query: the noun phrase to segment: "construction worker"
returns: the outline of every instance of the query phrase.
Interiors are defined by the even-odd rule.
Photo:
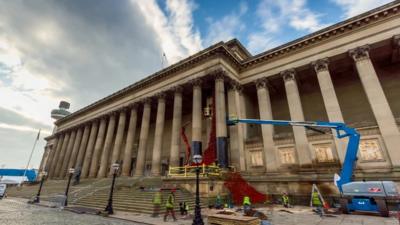
[[[289,197],[287,193],[285,191],[282,196],[282,203],[285,208],[289,208]]]
[[[223,206],[221,196],[218,194],[215,201],[215,208],[218,209],[223,209]]]
[[[321,218],[323,216],[323,212],[322,203],[319,195],[317,191],[313,191],[312,196],[312,206],[316,207],[315,212],[320,215]]]
[[[249,210],[251,210],[251,204],[250,197],[248,196],[244,196],[243,201],[243,208],[245,216],[247,213],[248,215]]]
[[[162,201],[162,195],[160,190],[158,190],[155,194],[153,198],[153,204],[154,208],[153,209],[153,213],[152,217],[158,217],[159,215],[159,213]]]
[[[171,191],[171,192],[168,197],[166,203],[166,211],[164,217],[164,221],[166,221],[169,214],[171,213],[172,216],[174,221],[176,221],[177,220],[175,216],[174,210],[174,206],[175,198],[174,191]]]

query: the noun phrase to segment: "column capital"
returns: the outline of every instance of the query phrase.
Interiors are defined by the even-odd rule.
[[[138,104],[137,102],[132,102],[134,103],[130,103],[127,107],[130,109],[134,109],[137,108]]]
[[[163,91],[156,93],[155,96],[158,100],[165,100],[166,96],[166,93]]]
[[[152,98],[151,97],[147,97],[142,99],[141,98],[141,103],[144,105],[149,104],[149,106],[152,102]]]
[[[203,82],[201,78],[196,78],[191,80],[190,79],[189,84],[192,85],[194,87],[201,87],[202,83]]]
[[[181,85],[177,85],[170,88],[170,90],[171,92],[176,93],[182,93],[183,91],[183,87]]]
[[[323,71],[328,71],[328,69],[329,59],[327,58],[322,58],[324,59],[320,59],[312,62],[311,64],[314,69],[316,73]]]
[[[363,46],[362,46],[349,50],[349,54],[353,59],[353,60],[357,62],[358,61],[366,59],[369,59],[369,52],[370,48],[369,45],[365,45]]]
[[[400,48],[400,34],[396,35],[394,35],[393,38],[393,47],[397,49]]]
[[[257,89],[266,88],[267,88],[268,84],[268,79],[264,77],[260,78],[254,81],[255,84]]]
[[[229,89],[231,89],[235,91],[240,91],[238,92],[242,91],[242,87],[240,83],[234,80],[230,80],[229,83]]]
[[[118,109],[118,112],[122,113],[126,113],[129,109],[130,108],[128,104],[127,106],[124,106]]]
[[[296,81],[295,80],[296,71],[293,69],[290,69],[280,72],[280,75],[284,78],[282,79],[286,82],[292,81]]]

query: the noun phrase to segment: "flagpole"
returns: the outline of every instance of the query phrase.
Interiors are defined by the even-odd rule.
[[[36,139],[35,140],[33,147],[30,154],[29,159],[24,171],[23,177],[25,177],[26,173],[30,163],[31,159],[33,155],[34,150],[39,139],[41,129],[40,128]]]

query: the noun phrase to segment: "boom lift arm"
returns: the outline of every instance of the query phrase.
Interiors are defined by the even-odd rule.
[[[336,133],[336,137],[340,139],[348,137],[349,139],[346,153],[341,172],[339,177],[335,181],[338,188],[341,193],[343,192],[342,185],[348,183],[352,182],[352,177],[355,164],[357,160],[357,155],[360,137],[359,133],[353,128],[347,126],[343,123],[339,122],[324,122],[320,121],[312,122],[294,121],[278,120],[270,120],[248,119],[227,119],[227,125],[234,125],[238,123],[255,124],[265,125],[288,126],[302,126],[309,129],[321,132],[318,128],[328,128],[335,129]]]

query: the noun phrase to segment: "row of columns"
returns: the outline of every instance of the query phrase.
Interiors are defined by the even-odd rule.
[[[397,146],[400,146],[400,133],[394,117],[384,93],[373,65],[369,56],[369,46],[362,46],[348,52],[355,62],[357,71],[371,107],[377,121],[384,143],[389,154],[392,165],[396,167],[400,166],[400,153],[396,152]],[[343,122],[343,115],[337,98],[328,67],[329,59],[322,59],[311,63],[317,75],[318,80],[329,121],[334,122]],[[291,120],[298,121],[304,121],[304,116],[301,102],[296,80],[296,73],[294,69],[290,69],[280,73],[283,79],[288,103]],[[310,147],[306,134],[305,128],[293,126],[293,131],[298,162],[301,167],[309,167],[312,163]],[[262,129],[264,160],[267,171],[276,171],[278,164],[276,160],[276,153],[273,137],[273,126],[262,125]],[[256,81],[260,119],[270,120],[273,119],[270,97],[266,77]],[[343,163],[346,151],[346,141],[335,139],[335,143],[340,161]]]
[[[130,175],[134,142],[136,133],[136,127],[138,122],[137,109],[138,104],[133,104],[130,108],[130,115],[124,152],[121,154],[125,129],[127,113],[126,109],[115,111],[86,123],[82,126],[63,133],[56,138],[54,146],[56,146],[50,158],[49,174],[50,178],[64,178],[69,167],[82,168],[81,178],[101,178],[111,174],[110,165],[122,159],[122,175],[126,176]],[[226,119],[224,78],[224,74],[215,76],[216,109],[217,157],[220,167],[227,167],[228,163]],[[157,113],[155,126],[151,173],[154,176],[159,176],[161,172],[161,158],[165,118],[166,104],[165,93],[157,94]],[[196,79],[190,82],[193,88],[192,119],[192,140],[193,154],[202,154],[202,83],[201,79]],[[174,97],[171,144],[170,149],[170,166],[178,166],[181,141],[182,111],[182,87],[173,87]],[[143,176],[144,173],[149,134],[151,111],[151,98],[147,98],[142,101],[143,109],[139,138],[139,143],[136,160],[136,166],[134,176]],[[216,74],[223,73],[219,70]]]
[[[130,109],[130,114],[125,149],[122,149],[127,113],[125,109],[94,120],[70,132],[60,135],[53,144],[53,151],[49,153],[49,162],[46,166],[50,177],[64,177],[68,168],[73,166],[82,168],[82,178],[106,177],[110,172],[110,164],[119,160],[123,155],[122,175],[129,176],[131,169],[131,162],[138,120],[137,109],[138,104],[134,104]],[[349,55],[353,58],[363,86],[379,127],[393,166],[400,166],[400,154],[395,151],[396,146],[400,146],[400,133],[391,110],[368,53],[369,47],[363,46],[349,51]],[[226,167],[230,164],[228,159],[225,93],[225,76],[220,71],[215,74],[215,92],[217,155],[218,164],[222,167]],[[317,76],[329,121],[336,122],[343,122],[343,117],[328,68],[329,61],[325,58],[311,63]],[[202,80],[196,79],[190,82],[193,90],[192,107],[192,154],[202,154]],[[173,89],[174,97],[171,142],[169,161],[171,166],[179,166],[180,136],[182,121],[182,87],[177,87]],[[160,175],[161,157],[166,107],[165,94],[159,94],[157,98],[157,112],[152,161],[151,174],[155,176]],[[143,176],[145,166],[146,152],[149,134],[151,107],[151,98],[142,100],[143,107],[135,172],[134,176]],[[294,69],[280,72],[284,82],[291,120],[304,121],[304,115]],[[261,125],[264,161],[267,171],[273,172],[278,170],[278,161],[276,157],[276,150],[273,138],[274,130],[272,126]],[[294,138],[300,167],[310,167],[312,163],[311,152],[305,129],[301,127],[293,127]],[[246,134],[246,126],[240,125],[232,128],[230,144],[231,151],[235,150],[235,159],[240,170],[245,170],[245,161],[244,138]],[[256,81],[257,93],[260,119],[269,120],[273,119],[270,96],[267,79],[263,78]],[[228,91],[228,106],[229,114],[244,117],[244,101],[239,83],[232,82]],[[335,142],[340,162],[344,160],[346,143],[335,138]],[[114,138],[114,131],[117,124],[117,131]],[[233,132],[236,137],[232,138]]]

